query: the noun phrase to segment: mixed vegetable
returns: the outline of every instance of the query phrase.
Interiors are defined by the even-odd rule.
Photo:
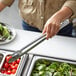
[[[35,65],[32,72],[31,76],[76,76],[76,65],[71,64],[62,62],[48,61],[50,60],[39,59],[41,60],[36,61]]]
[[[10,40],[12,35],[10,30],[9,30],[5,24],[1,23],[0,24],[0,41],[5,41],[3,40],[9,39]]]

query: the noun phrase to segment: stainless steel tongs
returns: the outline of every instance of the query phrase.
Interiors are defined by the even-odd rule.
[[[20,51],[14,52],[11,56],[13,57],[9,60],[9,64],[10,63],[16,60],[22,56],[35,47],[46,39],[46,34],[42,35],[27,45],[22,49]],[[60,27],[60,30],[66,26],[67,25],[63,25],[63,26]],[[60,24],[62,25],[62,23]],[[23,52],[23,50],[24,50],[24,51]]]
[[[46,34],[42,35],[30,43],[20,50],[16,52],[15,51],[12,55],[11,53],[12,58],[10,60],[9,58],[9,63],[10,63],[16,60],[25,54],[38,45],[46,39]]]

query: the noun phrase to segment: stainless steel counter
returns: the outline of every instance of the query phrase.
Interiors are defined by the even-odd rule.
[[[30,53],[37,54],[41,55],[50,56],[56,57],[69,59],[74,60],[76,60],[76,38],[67,37],[55,36],[54,37],[48,40],[46,40],[36,47],[29,52]]]

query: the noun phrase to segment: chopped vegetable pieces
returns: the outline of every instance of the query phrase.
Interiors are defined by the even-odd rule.
[[[12,36],[11,32],[7,26],[5,24],[1,23],[0,24],[0,41],[5,41],[3,40],[9,39],[10,40]]]
[[[31,76],[76,76],[76,65],[67,63],[61,62],[52,61],[43,59],[38,59],[40,60],[37,60],[34,66],[33,71],[32,70]]]

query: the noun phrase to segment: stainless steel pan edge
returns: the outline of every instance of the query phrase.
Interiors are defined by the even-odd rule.
[[[21,75],[22,76],[27,76],[28,71],[32,61],[34,56],[33,54],[29,54],[29,57],[27,62],[25,66]]]
[[[28,71],[27,76],[31,76],[32,71],[34,67],[36,61],[40,59],[46,59],[52,61],[64,62],[76,65],[76,62],[69,61],[65,59],[66,60],[60,59],[53,58],[49,57],[39,56],[34,56],[34,57],[31,63],[30,67]]]
[[[21,57],[21,61],[20,62],[17,70],[15,76],[21,76],[22,72],[24,68],[25,62],[26,64],[29,57],[29,56],[30,55],[26,54]]]

